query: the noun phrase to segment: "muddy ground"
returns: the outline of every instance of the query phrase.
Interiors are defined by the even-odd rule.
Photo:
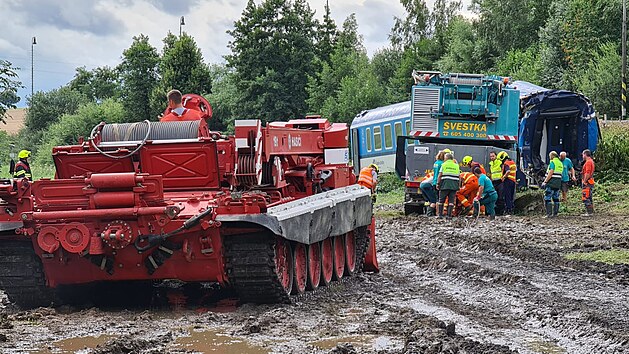
[[[5,304],[0,321],[0,352],[5,353],[253,353],[621,353],[629,352],[629,266],[563,260],[564,253],[614,247],[629,248],[629,219],[600,216],[584,220],[572,216],[549,221],[536,217],[507,217],[493,221],[462,219],[443,221],[414,216],[395,216],[398,206],[378,217],[377,240],[381,270],[380,274],[363,274],[300,298],[292,305],[237,305],[231,294],[207,288],[200,291],[203,298],[192,301],[179,289],[161,288],[149,307],[109,308],[48,308],[20,311]]]

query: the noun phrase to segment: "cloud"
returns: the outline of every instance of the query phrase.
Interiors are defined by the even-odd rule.
[[[125,26],[123,22],[114,18],[107,8],[107,2],[58,0],[54,1],[29,0],[9,1],[9,11],[4,14],[10,13],[14,16],[19,16],[24,22],[24,24],[30,27],[39,27],[46,25],[59,29],[81,32],[91,33],[99,36],[118,35],[125,32]]]
[[[151,4],[160,10],[172,14],[177,15],[181,15],[185,14],[189,12],[191,8],[199,2],[198,0],[179,0],[175,1],[171,0],[148,0]]]

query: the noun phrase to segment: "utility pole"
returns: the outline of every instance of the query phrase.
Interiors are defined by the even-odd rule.
[[[626,0],[623,0],[622,7],[623,14],[622,15],[622,36],[621,40],[622,46],[622,86],[621,93],[622,105],[621,116],[622,120],[626,120],[627,106],[627,74],[626,70],[627,66],[627,12]]]
[[[34,92],[34,45],[37,44],[36,38],[34,35],[32,38],[31,58],[31,97],[33,96]]]

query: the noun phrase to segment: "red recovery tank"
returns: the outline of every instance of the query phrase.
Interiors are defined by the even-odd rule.
[[[317,288],[367,267],[373,270],[376,257],[364,264],[366,251],[373,236],[371,192],[358,186],[348,161],[348,130],[345,124],[331,123],[324,119],[303,119],[263,126],[259,120],[241,120],[235,122],[235,137],[208,131],[205,121],[105,124],[95,127],[89,139],[76,145],[53,148],[56,177],[30,183],[21,179],[13,186],[0,190],[0,198],[11,200],[11,227],[7,223],[1,234],[0,256],[19,255],[0,275],[0,284],[13,302],[23,306],[47,305],[56,286],[88,283],[176,279],[186,282],[214,282],[235,289],[243,302],[270,303],[290,301],[290,295]],[[0,223],[9,221],[9,214],[0,214]]]

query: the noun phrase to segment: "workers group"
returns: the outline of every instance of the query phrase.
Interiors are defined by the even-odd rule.
[[[463,157],[460,164],[456,162],[452,151],[445,149],[437,154],[433,167],[433,171],[426,173],[420,184],[420,190],[426,201],[427,215],[432,216],[451,218],[454,214],[478,216],[483,208],[489,219],[494,219],[496,214],[513,215],[515,208],[515,193],[517,185],[517,179],[516,175],[517,167],[515,161],[504,151],[489,153],[489,171],[485,170],[484,166],[469,156]],[[545,191],[544,197],[546,213],[546,217],[552,218],[558,215],[560,204],[559,195],[561,191],[564,202],[566,199],[570,179],[576,182],[575,170],[571,160],[567,156],[565,152],[558,154],[553,151],[549,153],[550,162],[542,186]],[[588,216],[593,214],[592,193],[594,182],[592,177],[594,170],[594,164],[589,150],[584,150],[583,154],[582,187],[582,199]],[[461,167],[469,168],[469,172],[462,172]]]

